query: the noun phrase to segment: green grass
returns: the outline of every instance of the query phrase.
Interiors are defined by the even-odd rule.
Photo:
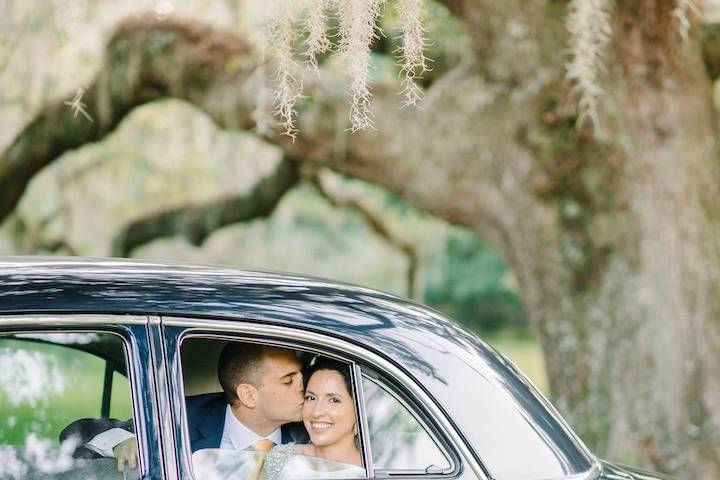
[[[536,340],[530,337],[499,336],[495,337],[485,337],[484,340],[513,361],[530,379],[544,394],[549,397],[549,385],[543,355],[540,347]]]
[[[31,433],[40,438],[57,441],[59,433],[71,422],[80,418],[100,416],[104,370],[104,361],[92,355],[58,346],[9,340],[1,340],[0,353],[6,364],[1,367],[11,369],[15,378],[11,378],[11,384],[0,385],[0,444],[23,445]],[[131,415],[128,381],[124,376],[114,374],[110,415],[117,418],[126,419]],[[42,372],[25,370],[18,362],[9,363],[7,355],[20,350],[30,353],[36,359],[42,359],[40,364],[52,367]],[[18,395],[29,382],[42,381],[36,396]],[[49,377],[61,375],[63,387],[60,392],[51,386],[56,379]],[[33,375],[40,378],[24,378]]]

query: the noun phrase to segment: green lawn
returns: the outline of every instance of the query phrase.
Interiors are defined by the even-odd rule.
[[[61,430],[71,422],[80,418],[100,416],[100,411],[104,373],[104,361],[92,355],[75,351],[59,346],[9,340],[0,340],[0,360],[8,381],[0,385],[0,444],[23,445],[31,433],[40,438],[56,441]],[[129,419],[131,411],[127,378],[115,373],[110,415],[122,419]]]

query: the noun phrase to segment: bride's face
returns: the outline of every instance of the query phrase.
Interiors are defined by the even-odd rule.
[[[344,442],[353,442],[355,422],[356,422],[354,403],[352,398],[345,385],[343,377],[339,372],[332,370],[317,370],[310,378],[307,384],[303,409],[303,422],[309,434],[311,442],[318,446],[326,446]]]

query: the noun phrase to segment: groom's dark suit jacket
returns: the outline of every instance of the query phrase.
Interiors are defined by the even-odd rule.
[[[222,438],[227,404],[224,393],[213,393],[186,397],[186,408],[191,447],[193,452],[202,449],[219,448]],[[72,423],[60,433],[60,442],[71,436],[79,436],[81,446],[99,434],[112,428],[120,428],[134,432],[132,420],[124,421],[113,419],[99,419],[81,419]],[[302,423],[298,422],[282,425],[282,443],[294,442],[299,443],[308,443],[308,435]],[[98,457],[96,453],[82,446],[76,450],[74,456],[87,458]]]
[[[186,397],[186,405],[191,446],[192,451],[209,448],[219,448],[222,437],[227,403],[223,393],[217,394],[207,394],[190,397]],[[291,442],[300,443],[305,443],[309,441],[308,435],[302,423],[298,422],[282,425],[282,444]]]

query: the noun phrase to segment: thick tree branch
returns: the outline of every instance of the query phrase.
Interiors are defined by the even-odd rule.
[[[325,71],[313,85],[306,81],[306,93],[312,93],[312,101],[299,104],[300,135],[296,142],[279,134],[264,138],[301,163],[309,163],[384,186],[421,210],[477,231],[500,247],[517,274],[529,305],[548,300],[547,290],[540,298],[539,271],[553,271],[559,265],[556,205],[538,200],[537,193],[551,182],[529,143],[542,110],[536,97],[547,92],[537,89],[562,76],[562,65],[540,65],[542,57],[532,59],[536,49],[553,52],[554,44],[539,46],[528,36],[528,47],[517,57],[511,70],[503,70],[503,49],[517,50],[512,38],[496,45],[497,74],[488,76],[485,68],[465,64],[444,75],[430,87],[421,110],[401,109],[397,82],[373,85],[373,104],[378,130],[348,135],[348,107],[344,97],[345,80]],[[31,177],[63,153],[82,144],[103,139],[134,106],[163,97],[181,98],[202,110],[220,126],[235,129],[252,129],[258,84],[267,79],[257,78],[258,56],[241,38],[196,23],[142,18],[125,21],[108,44],[105,65],[87,92],[87,109],[95,122],[72,118],[70,110],[60,102],[41,112],[0,158],[0,220],[11,211]],[[146,236],[138,241],[119,241],[118,251],[130,249],[150,238]],[[51,128],[59,122],[60,134]],[[523,6],[514,1],[511,8]]]
[[[227,64],[241,65],[249,72],[254,67],[246,63],[252,53],[247,44],[237,37],[215,31],[207,26],[184,22],[158,22],[148,17],[138,20],[131,19],[121,24],[107,47],[105,63],[97,77],[85,91],[82,100],[93,122],[80,115],[76,116],[64,102],[73,97],[74,92],[42,109],[0,156],[0,222],[12,211],[33,176],[65,153],[88,143],[99,141],[116,128],[122,119],[136,106],[171,95],[192,101],[203,98],[216,82],[221,84],[232,73]]]
[[[136,248],[158,238],[182,234],[193,245],[201,245],[212,232],[231,224],[269,216],[285,194],[296,185],[299,179],[297,163],[289,158],[283,158],[274,172],[260,181],[248,192],[241,195],[226,197],[203,204],[177,207],[152,214],[132,221],[117,235],[113,243],[113,255],[127,257]]]
[[[285,137],[272,136],[267,139],[302,164],[325,167],[384,186],[418,208],[471,228],[501,247],[519,279],[521,291],[544,348],[554,395],[574,426],[607,452],[643,455],[642,442],[648,438],[677,470],[702,480],[718,478],[717,436],[720,431],[720,335],[717,267],[720,263],[717,139],[711,93],[697,43],[672,41],[674,0],[617,1],[603,101],[598,115],[603,127],[590,132],[575,130],[572,109],[562,108],[565,1],[521,0],[447,0],[454,12],[469,25],[476,59],[434,82],[420,111],[398,111],[397,88],[374,88],[373,108],[379,131],[347,136],[347,106],[339,101],[345,82],[327,74],[311,89],[312,101],[298,104],[301,135],[295,144]],[[187,100],[226,128],[251,129],[256,90],[251,87],[258,57],[235,36],[188,23],[144,21],[126,22],[110,43],[106,66],[88,91],[88,109],[96,122],[74,131],[70,114],[61,103],[42,112],[0,158],[0,219],[9,212],[31,176],[57,156],[85,142],[99,140],[137,104],[165,96]]]
[[[301,133],[296,142],[285,136],[270,134],[264,139],[280,147],[291,158],[384,186],[418,208],[446,220],[473,229],[500,247],[520,280],[531,313],[535,302],[547,301],[548,291],[539,296],[538,271],[553,271],[562,260],[558,258],[555,205],[538,202],[536,192],[548,182],[546,173],[538,165],[524,133],[540,113],[536,104],[537,86],[553,80],[551,64],[531,75],[522,75],[509,82],[491,80],[474,65],[462,65],[439,79],[428,92],[422,110],[401,109],[397,83],[373,85],[373,104],[378,130],[348,135],[348,107],[344,97],[345,80],[325,71],[313,85],[306,81],[306,92],[312,92],[312,101],[298,105],[301,112],[298,121]],[[105,65],[87,92],[87,110],[96,121],[91,124],[79,117],[73,122],[70,110],[60,102],[41,112],[0,157],[0,221],[11,211],[31,177],[63,153],[84,143],[101,140],[136,106],[159,98],[172,97],[187,101],[202,110],[222,128],[253,129],[258,84],[267,79],[257,78],[258,57],[240,37],[190,22],[140,18],[123,22],[107,46]],[[117,242],[116,252],[126,252],[160,234],[133,234]],[[539,62],[515,62],[528,70]],[[61,118],[62,134],[52,131]],[[473,127],[474,135],[467,135],[467,129]],[[537,257],[542,265],[532,264]]]
[[[466,25],[471,39],[475,60],[488,78],[502,81],[521,82],[529,75],[536,75],[539,69],[562,68],[567,58],[563,55],[557,53],[565,50],[566,46],[567,32],[565,28],[566,2],[562,1],[532,0],[506,0],[501,2],[490,0],[437,0]],[[508,62],[508,55],[513,60]]]
[[[400,111],[396,85],[374,85],[374,103],[379,121],[379,131],[347,136],[347,105],[339,101],[336,92],[343,89],[344,82],[324,73],[321,82],[307,87],[314,92],[313,102],[304,106],[299,121],[302,134],[295,143],[285,136],[271,135],[266,140],[279,146],[291,157],[384,185],[421,208],[454,222],[479,229],[498,241],[509,237],[497,230],[513,228],[512,206],[518,203],[521,190],[499,185],[500,178],[519,166],[523,176],[532,175],[528,153],[517,148],[515,133],[524,117],[510,114],[521,107],[509,108],[506,94],[473,73],[471,67],[463,67],[452,81],[439,80],[430,91],[423,111]],[[205,112],[219,125],[227,128],[246,129],[254,127],[252,116],[255,109],[257,56],[244,41],[233,35],[189,22],[159,22],[149,17],[125,21],[108,44],[104,68],[86,92],[87,110],[95,121],[91,123],[81,117],[73,118],[71,110],[60,101],[41,111],[0,157],[0,221],[12,210],[33,175],[64,153],[85,143],[102,140],[135,106],[164,97],[182,98]],[[418,165],[438,144],[430,135],[408,136],[407,122],[414,122],[419,132],[437,130],[436,118],[449,114],[446,98],[457,102],[456,89],[464,82],[464,88],[479,89],[480,95],[461,101],[462,115],[453,112],[459,124],[445,127],[463,131],[467,124],[491,124],[496,127],[482,133],[465,152],[431,154],[444,159],[444,165],[427,164],[428,168]],[[432,190],[461,193],[463,188],[481,201],[458,208],[456,203],[435,194]],[[519,156],[526,158],[517,164],[507,160]],[[478,146],[488,153],[477,157]],[[508,253],[513,249],[507,242],[502,242]],[[468,155],[475,158],[468,169]]]
[[[400,251],[406,257],[408,264],[406,275],[407,297],[417,299],[417,276],[420,258],[416,246],[395,234],[381,217],[375,213],[356,198],[352,198],[333,190],[324,178],[323,172],[319,172],[308,179],[318,192],[322,196],[333,206],[351,210],[359,214],[370,228],[392,246]]]

